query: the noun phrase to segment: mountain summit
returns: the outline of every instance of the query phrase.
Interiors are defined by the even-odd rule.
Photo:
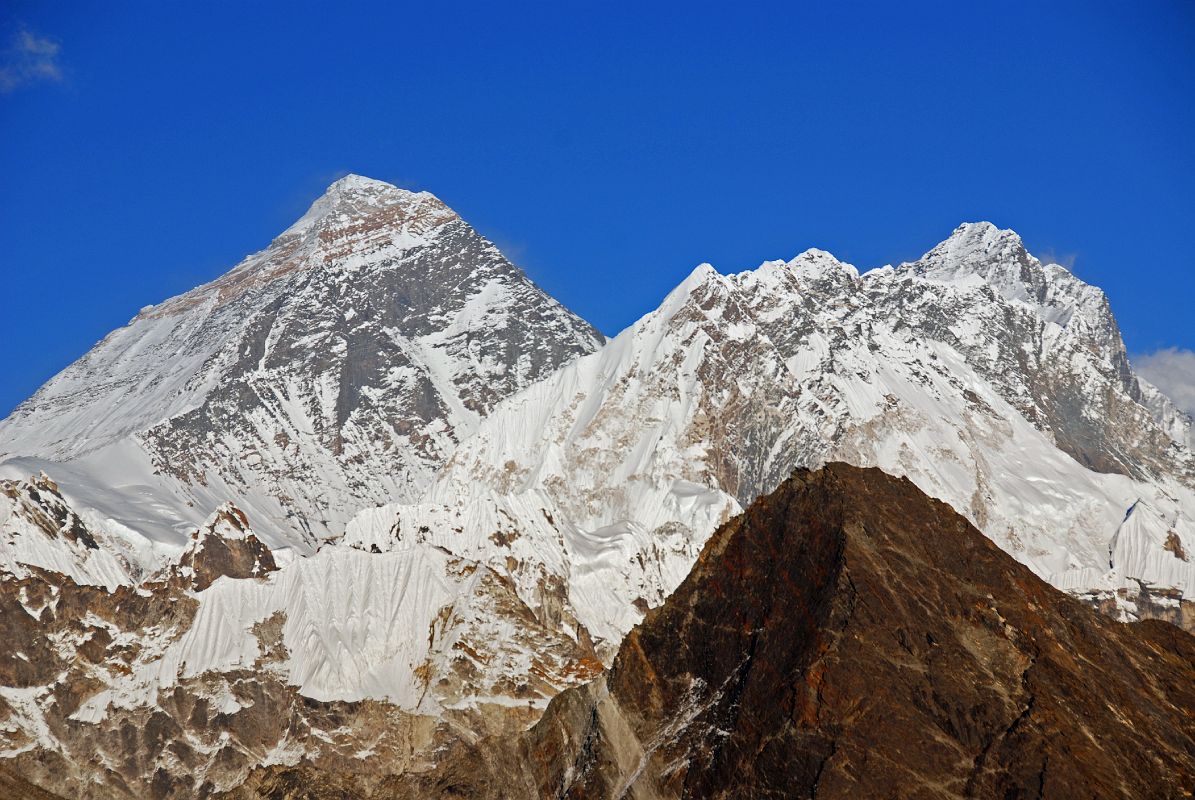
[[[420,236],[441,225],[458,218],[454,211],[431,193],[409,191],[384,182],[354,174],[350,174],[331,184],[325,192],[296,223],[281,234],[279,238],[300,236],[313,232],[328,242],[345,235],[345,223],[355,226],[372,225],[381,237],[408,234]]]

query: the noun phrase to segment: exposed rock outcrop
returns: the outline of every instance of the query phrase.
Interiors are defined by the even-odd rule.
[[[61,574],[80,584],[114,587],[132,581],[140,572],[127,542],[120,541],[91,528],[61,493],[56,483],[43,472],[22,480],[0,479],[0,579],[26,577],[34,570],[41,569]]]
[[[225,576],[236,579],[261,577],[277,569],[272,553],[254,534],[244,513],[230,503],[218,508],[201,528],[192,535],[192,542],[180,557],[177,572],[185,577],[193,590],[202,591],[218,578]]]

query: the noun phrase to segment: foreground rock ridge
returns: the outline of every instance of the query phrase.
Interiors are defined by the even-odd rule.
[[[608,674],[554,698],[541,720],[520,739],[460,743],[427,775],[395,776],[361,797],[752,798],[962,797],[1179,798],[1195,793],[1195,638],[1157,620],[1121,625],[1051,587],[1007,555],[947,505],[927,497],[906,479],[836,463],[817,471],[801,470],[714,534],[681,587],[627,636]],[[355,784],[339,775],[309,779],[302,769],[260,770],[236,797],[311,798],[352,796]]]

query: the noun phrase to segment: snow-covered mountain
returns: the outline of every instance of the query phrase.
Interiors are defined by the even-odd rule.
[[[534,285],[492,245],[436,197],[353,175],[335,182],[302,218],[261,251],[209,284],[144,310],[53,379],[0,424],[0,473],[20,479],[44,468],[76,503],[152,539],[182,543],[189,532],[224,501],[236,501],[270,545],[308,549],[317,539],[337,532],[362,507],[418,497],[459,440],[469,434],[496,402],[601,345],[602,337]]]
[[[863,273],[819,250],[729,276],[702,264],[654,310],[609,342],[546,296],[437,199],[350,175],[269,247],[213,283],[144,311],[0,423],[4,481],[0,493],[0,617],[5,630],[42,629],[46,642],[0,657],[0,753],[76,791],[92,781],[88,759],[98,753],[106,788],[163,782],[162,796],[199,796],[236,786],[255,765],[308,763],[380,774],[424,767],[459,741],[526,725],[558,691],[591,678],[614,654],[627,631],[681,583],[714,529],[800,468],[839,460],[903,475],[966,515],[997,544],[1047,580],[1120,614],[1182,617],[1195,576],[1195,474],[1191,419],[1132,373],[1106,297],[1062,268],[1033,259],[1015,234],[984,223],[964,225],[918,261]]]
[[[917,262],[860,273],[817,249],[743,273],[725,276],[702,264],[655,310],[606,345],[499,406],[454,454],[428,497],[450,505],[478,493],[532,498],[552,516],[565,556],[569,594],[579,619],[598,638],[615,644],[648,606],[658,605],[679,582],[714,526],[778,484],[793,468],[840,460],[908,476],[925,491],[957,507],[1006,550],[1060,588],[1105,596],[1146,585],[1180,594],[1194,587],[1195,465],[1189,445],[1189,420],[1132,373],[1106,297],[1059,266],[1043,264],[1028,254],[1016,234],[984,223],[964,225]]]

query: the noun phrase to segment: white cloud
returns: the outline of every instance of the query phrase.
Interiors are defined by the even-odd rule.
[[[1180,407],[1190,413],[1195,414],[1195,351],[1174,347],[1160,349],[1152,353],[1132,357],[1132,363],[1138,374],[1157,387]]]
[[[1073,271],[1077,256],[1075,253],[1056,253],[1053,248],[1046,248],[1043,252],[1034,254],[1040,261],[1046,264],[1055,264],[1064,267],[1069,271]]]
[[[62,80],[63,74],[59,59],[61,48],[60,44],[48,38],[38,36],[27,30],[21,30],[14,38],[10,45],[3,53],[0,63],[0,93],[6,94],[27,85],[44,81],[58,82]]]

